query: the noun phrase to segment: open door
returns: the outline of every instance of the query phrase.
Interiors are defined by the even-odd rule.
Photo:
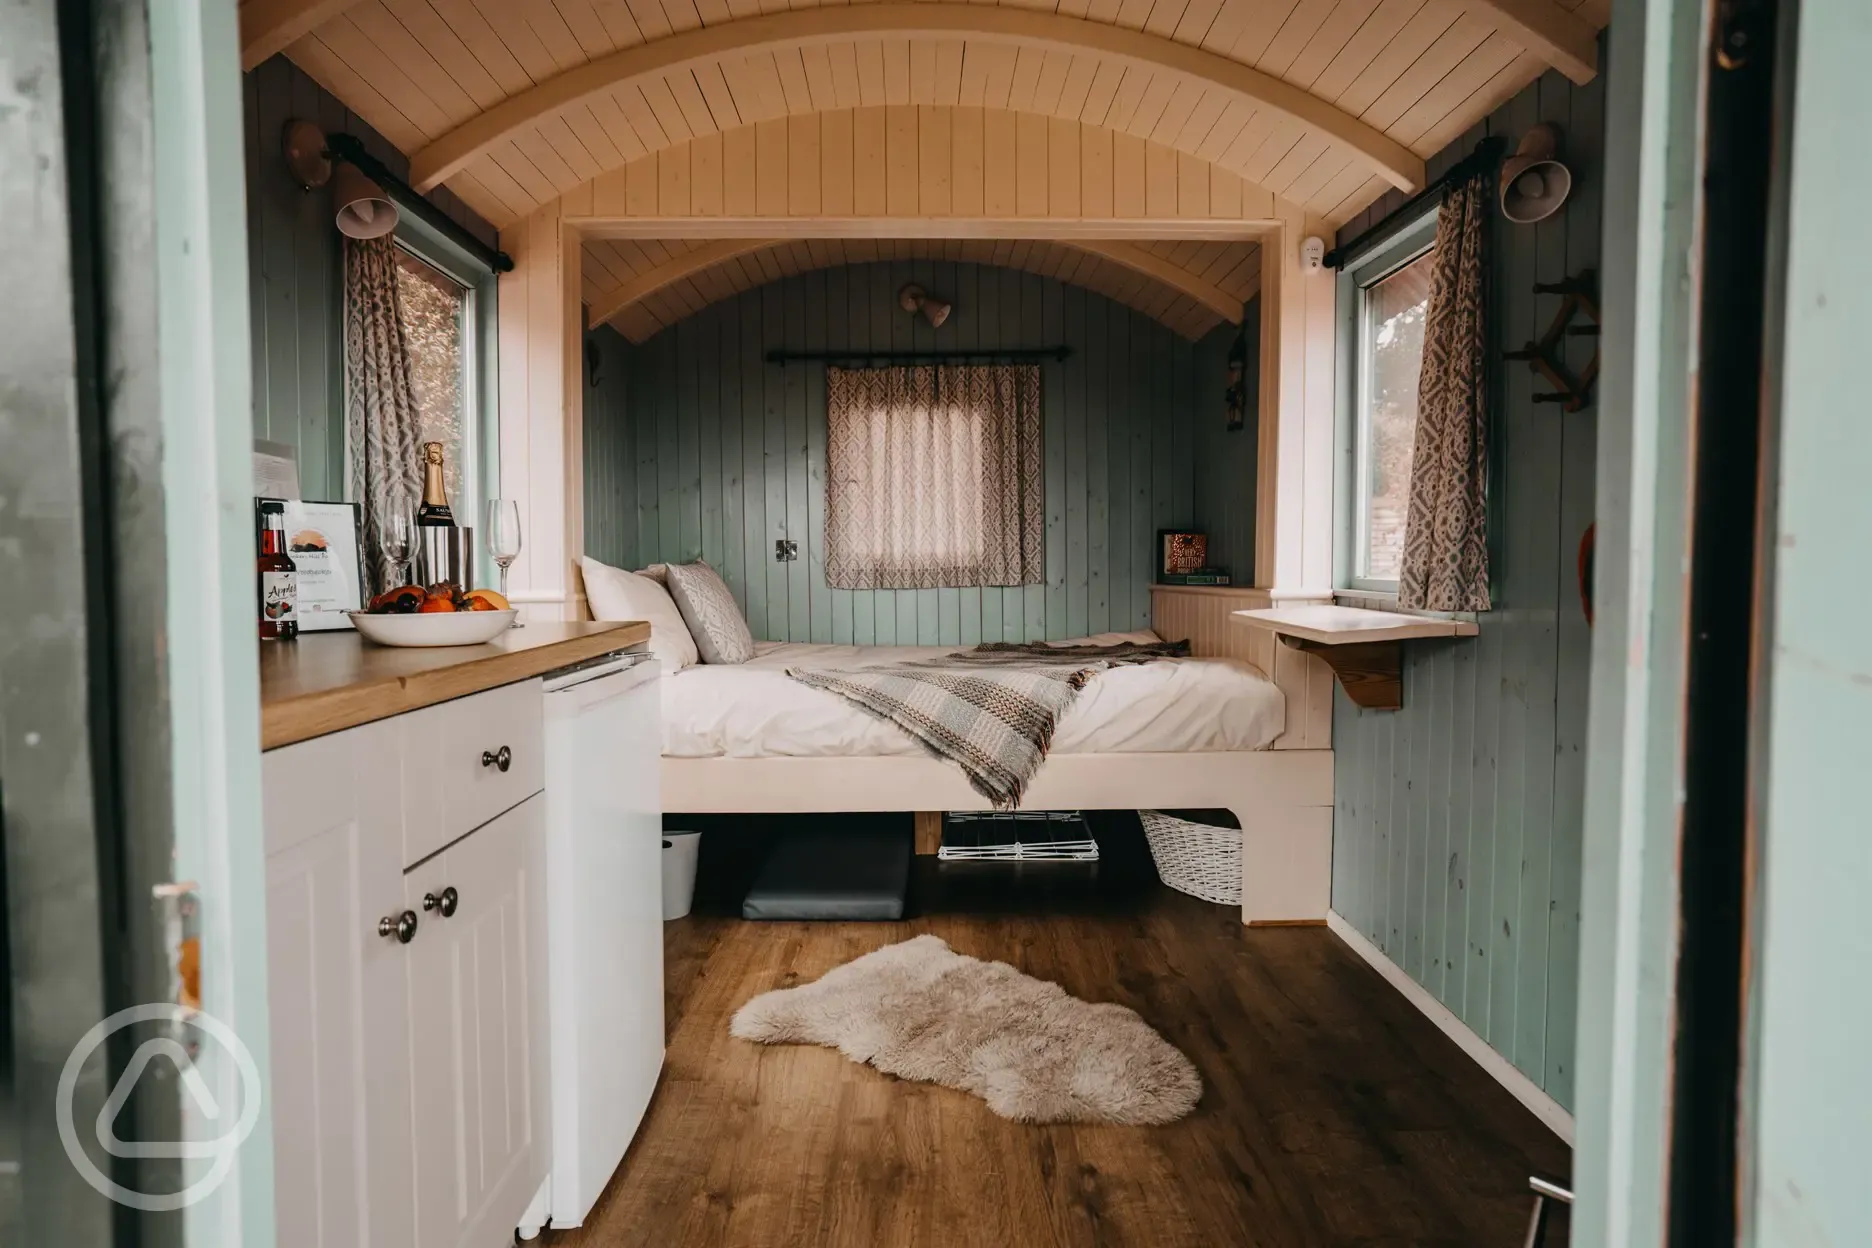
[[[0,49],[10,106],[0,110],[0,211],[29,226],[11,260],[0,334],[0,644],[0,869],[5,887],[4,961],[10,990],[0,1008],[0,1243],[211,1245],[273,1243],[271,1148],[267,1126],[264,902],[258,810],[258,712],[251,607],[249,346],[236,15],[232,0],[175,0],[149,6],[24,0],[0,11]]]

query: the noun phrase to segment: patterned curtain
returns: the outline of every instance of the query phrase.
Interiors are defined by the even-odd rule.
[[[371,594],[393,585],[402,573],[383,555],[381,535],[385,516],[412,515],[420,493],[419,418],[413,389],[407,331],[399,292],[395,244],[387,236],[368,240],[345,238],[344,316],[346,417],[351,491],[361,504],[364,548],[361,556]]]
[[[846,589],[912,589],[1039,584],[1044,581],[1043,465],[1041,431],[1041,371],[1038,365],[953,365],[863,369],[828,368],[827,580],[832,587]]]
[[[1483,288],[1488,176],[1479,174],[1447,192],[1441,204],[1425,328],[1407,518],[1399,586],[1400,607],[1440,611],[1481,611],[1490,609],[1486,505],[1486,342]]]

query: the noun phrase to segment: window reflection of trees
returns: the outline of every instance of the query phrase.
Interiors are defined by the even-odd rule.
[[[1398,579],[1406,524],[1424,331],[1431,276],[1431,256],[1427,254],[1367,289],[1370,375],[1367,384],[1370,450],[1366,575],[1377,580]]]
[[[475,520],[463,508],[472,502],[463,493],[465,413],[464,364],[467,331],[467,290],[432,266],[399,247],[398,254],[398,280],[409,350],[413,389],[418,411],[422,440],[443,442],[445,453],[445,487],[458,523],[473,524]]]

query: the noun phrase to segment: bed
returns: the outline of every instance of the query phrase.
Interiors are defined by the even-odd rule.
[[[1332,783],[1330,674],[1318,660],[1276,644],[1271,634],[1230,624],[1229,611],[1268,605],[1266,593],[1250,590],[1157,587],[1153,592],[1153,632],[1167,640],[1189,640],[1198,661],[1154,663],[1100,673],[1061,722],[1052,749],[1020,804],[1027,809],[1228,808],[1244,828],[1244,921],[1255,924],[1324,922],[1329,899]],[[663,806],[669,813],[744,813],[980,810],[987,805],[954,764],[929,756],[901,730],[783,674],[787,666],[839,666],[887,663],[947,649],[841,647],[763,643],[753,661],[731,667],[696,666],[664,678]]]

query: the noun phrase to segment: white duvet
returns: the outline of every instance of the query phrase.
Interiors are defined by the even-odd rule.
[[[903,730],[876,718],[834,694],[802,684],[784,674],[787,667],[856,668],[891,664],[954,652],[957,647],[864,647],[762,642],[754,659],[741,665],[699,665],[665,677],[662,683],[664,755],[682,757],[845,757],[919,755],[928,752]],[[1051,750],[1055,753],[1137,753],[1234,751],[1265,749],[1284,728],[1284,695],[1258,668],[1235,659],[1160,660],[1096,673],[1060,721]],[[1105,634],[1084,641],[1100,644],[1159,640],[1153,632]]]

